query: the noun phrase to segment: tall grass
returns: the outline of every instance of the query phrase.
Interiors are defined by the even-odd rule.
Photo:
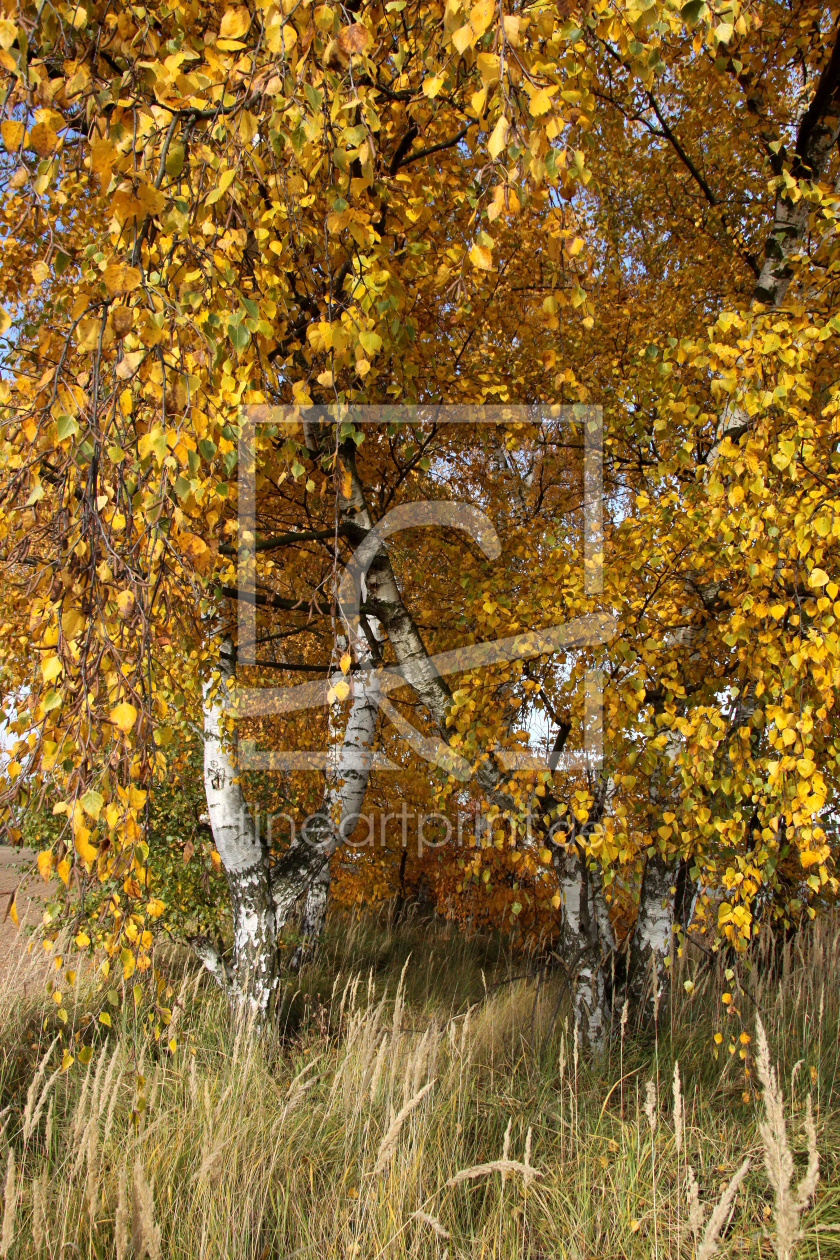
[[[157,960],[173,1021],[155,1043],[148,996],[121,985],[113,1008],[95,972],[63,987],[68,1029],[94,1045],[89,1063],[62,1068],[61,1046],[53,1043],[57,1004],[45,988],[67,971],[47,958],[24,959],[0,979],[0,1159],[4,1204],[0,1256],[203,1257],[475,1257],[589,1257],[840,1256],[838,1057],[840,920],[814,925],[780,951],[765,937],[737,967],[689,949],[673,960],[671,984],[654,1030],[636,1029],[616,994],[613,1034],[607,1054],[595,1061],[580,1053],[554,980],[515,979],[520,968],[495,944],[465,941],[443,925],[407,925],[396,932],[360,922],[337,924],[318,962],[285,990],[277,1032],[260,1032],[228,1008],[186,957]],[[113,1024],[82,1027],[83,1015],[105,1001]]]

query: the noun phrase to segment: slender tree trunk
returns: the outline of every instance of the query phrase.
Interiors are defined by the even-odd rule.
[[[572,851],[558,845],[553,848],[553,859],[562,905],[561,947],[563,960],[570,973],[576,1031],[583,1045],[597,1053],[603,1051],[609,1019],[609,1003],[604,965],[606,956],[613,950],[613,936],[599,870],[588,868],[585,862]]]
[[[669,979],[665,963],[670,954],[675,910],[675,892],[678,869],[678,857],[668,861],[657,855],[647,861],[642,881],[638,916],[629,946],[627,996],[636,1009],[638,1021],[643,1022],[658,1012],[660,1003],[666,992]]]
[[[194,947],[205,966],[215,978],[229,983],[237,1000],[245,1000],[261,1015],[266,1015],[277,981],[277,957],[274,906],[271,894],[267,857],[247,807],[227,745],[224,726],[228,700],[228,686],[234,675],[234,649],[230,640],[224,640],[220,654],[221,683],[214,697],[209,699],[210,683],[205,689],[204,746],[204,782],[211,828],[229,888],[233,929],[233,953],[231,967],[225,968],[214,949],[205,941],[194,942]]]
[[[323,803],[315,821],[313,834],[303,838],[302,844],[312,844],[321,857],[321,866],[309,884],[301,926],[301,942],[293,957],[293,967],[298,968],[311,956],[320,938],[326,917],[330,880],[330,859],[335,850],[351,836],[361,815],[372,761],[380,693],[380,682],[372,649],[365,635],[359,635],[355,646],[356,662],[364,667],[351,675],[353,698],[343,739],[332,746]],[[374,642],[378,642],[379,628],[375,622],[370,626]],[[344,677],[338,673],[332,680],[334,686]],[[288,905],[288,892],[281,899]],[[276,905],[278,889],[275,885]]]

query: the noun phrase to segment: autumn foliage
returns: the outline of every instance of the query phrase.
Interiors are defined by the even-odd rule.
[[[224,635],[235,634],[241,565],[251,565],[260,655],[238,673],[250,686],[332,679],[332,707],[240,722],[239,737],[261,748],[318,749],[342,730],[356,667],[336,605],[341,570],[358,542],[351,517],[357,492],[376,521],[398,504],[443,499],[480,505],[503,541],[496,563],[455,531],[408,531],[388,548],[402,599],[429,654],[596,615],[615,620],[607,645],[490,667],[452,678],[442,723],[408,685],[393,695],[394,711],[427,737],[441,737],[477,772],[466,786],[405,749],[394,725],[381,721],[378,746],[401,773],[371,772],[369,803],[378,816],[408,806],[486,818],[479,844],[403,855],[398,843],[333,858],[338,901],[375,900],[423,884],[440,909],[464,922],[517,928],[530,943],[555,938],[563,915],[555,871],[571,850],[598,871],[614,916],[629,924],[646,865],[660,861],[696,892],[695,922],[713,937],[744,946],[763,918],[790,925],[835,895],[840,501],[838,435],[840,47],[836,7],[800,2],[506,3],[416,0],[338,5],[298,0],[231,6],[188,0],[115,7],[106,0],[45,6],[6,0],[0,27],[0,280],[4,363],[0,389],[1,685],[17,742],[4,765],[4,823],[13,841],[28,818],[44,817],[39,864],[89,916],[81,941],[99,937],[128,973],[149,966],[151,940],[174,893],[150,878],[150,797],[188,778]],[[586,403],[604,415],[603,589],[587,586],[582,525],[584,420],[559,423],[557,407]],[[260,779],[261,806],[303,818],[323,796],[321,767]],[[242,536],[237,508],[245,415],[261,417],[254,448],[258,539]],[[604,672],[603,775],[581,759],[588,669]],[[499,755],[525,749],[535,721],[565,755],[551,770],[505,770]],[[442,424],[440,404],[492,407],[493,426]],[[380,407],[377,423],[355,422],[350,406]],[[389,630],[379,664],[397,660]]]

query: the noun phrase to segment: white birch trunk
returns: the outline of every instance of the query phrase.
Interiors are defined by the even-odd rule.
[[[583,1045],[595,1053],[600,1053],[604,1048],[609,1015],[603,957],[612,947],[612,932],[599,872],[587,869],[583,860],[560,846],[554,846],[553,857],[563,915],[561,934],[561,947],[563,960],[570,973],[576,1034]]]
[[[352,835],[361,814],[372,761],[380,693],[380,682],[371,648],[362,632],[357,637],[355,652],[357,665],[364,666],[350,676],[353,698],[343,738],[331,746],[324,797],[318,820],[317,844],[321,849],[323,857],[321,868],[310,882],[301,925],[301,943],[294,956],[293,965],[296,969],[310,956],[321,936],[326,915],[330,880],[330,859],[334,851]],[[371,620],[370,627],[375,640],[379,639],[379,624]],[[333,687],[343,676],[337,673],[332,680]],[[288,904],[288,889],[279,899]],[[275,886],[275,905],[280,890]]]
[[[628,996],[637,1009],[637,1018],[641,1021],[658,1014],[659,1005],[667,990],[668,976],[665,963],[670,953],[674,923],[675,889],[678,860],[675,855],[669,862],[658,856],[647,861],[642,881],[638,916],[630,947],[628,986]]]
[[[233,962],[226,973],[218,956],[206,942],[196,942],[194,947],[208,970],[217,979],[227,978],[237,999],[246,1001],[261,1015],[266,1015],[277,980],[276,930],[266,857],[256,828],[249,814],[228,747],[225,729],[225,715],[229,705],[228,686],[234,674],[234,649],[229,639],[224,641],[220,654],[221,681],[214,697],[210,697],[211,683],[205,686],[204,745],[204,781],[208,812],[215,845],[225,873],[230,893],[233,930]]]

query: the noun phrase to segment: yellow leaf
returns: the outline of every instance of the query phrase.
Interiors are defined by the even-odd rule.
[[[333,374],[331,370],[326,370],[319,374],[317,378],[319,384],[325,388],[330,388],[333,384]]]
[[[507,41],[512,47],[518,47],[520,40],[520,17],[512,15],[504,15],[503,20],[504,33]]]
[[[132,729],[137,718],[137,711],[133,705],[127,702],[122,702],[111,712],[110,716],[111,720],[123,734],[128,734]]]
[[[42,662],[41,668],[43,677],[45,682],[49,683],[55,680],[63,670],[63,665],[57,656],[51,656]]]
[[[78,325],[76,332],[79,350],[83,353],[88,353],[94,350],[98,343],[100,331],[100,320],[92,317],[81,319]]]
[[[46,122],[39,122],[31,129],[29,137],[29,146],[41,157],[47,157],[55,151],[58,142],[58,138],[54,130]]]
[[[150,215],[156,215],[162,210],[166,202],[165,194],[148,183],[143,183],[138,188],[137,197],[144,212]]]
[[[211,863],[214,870],[217,874],[221,872],[222,866],[221,858],[219,854],[215,849],[210,854]]]
[[[92,863],[95,862],[98,856],[98,850],[90,844],[89,839],[91,833],[86,827],[82,827],[74,837],[74,845],[77,853],[83,861]]]
[[[346,681],[340,680],[335,686],[333,690],[335,697],[339,702],[343,702],[349,694],[350,688]]]
[[[813,587],[821,587],[826,585],[830,581],[828,574],[823,570],[819,568],[814,568],[809,575],[809,584]]]
[[[128,380],[134,375],[145,357],[147,352],[144,348],[124,355],[122,360],[117,367],[116,372],[117,378],[121,380]]]
[[[559,893],[555,893],[552,898],[552,907],[556,910],[560,908],[561,904],[561,898]]]
[[[105,1011],[101,1011],[99,1017],[99,1023],[107,1027],[111,1027],[111,1018],[109,1013]]]
[[[134,594],[129,590],[123,590],[117,597],[116,602],[121,616],[125,618],[130,614],[134,604]]]
[[[492,270],[493,266],[493,260],[490,250],[482,246],[476,244],[470,250],[469,257],[473,267],[483,270]]]
[[[90,938],[84,931],[80,931],[75,938],[75,943],[78,949],[83,949],[90,945]]]
[[[342,673],[346,675],[351,665],[352,661],[349,653],[345,651],[340,660],[340,666]]]
[[[17,37],[18,29],[15,23],[6,18],[0,19],[0,48],[6,50],[10,48]]]
[[[495,159],[501,154],[505,147],[508,128],[508,123],[506,118],[502,115],[498,120],[492,133],[488,143],[488,151],[491,157]]]
[[[472,7],[470,11],[470,22],[477,36],[481,36],[487,29],[493,18],[495,10],[495,0],[479,0]]]
[[[248,7],[240,6],[229,10],[223,16],[220,27],[219,36],[225,39],[239,39],[249,28],[251,19]]]
[[[170,1053],[174,1054],[177,1049],[177,1041],[173,1036],[168,1043],[168,1048]]]
[[[253,114],[246,110],[239,116],[239,136],[243,143],[247,145],[251,143],[257,133],[258,129],[257,121]]]
[[[76,609],[67,608],[61,617],[62,632],[67,640],[71,641],[77,638],[88,623],[87,619]]]
[[[61,1071],[63,1074],[71,1067],[74,1061],[74,1057],[66,1047],[63,1052]]]
[[[156,898],[152,898],[148,904],[148,913],[154,918],[159,918],[164,913],[165,905],[162,901]]]
[[[468,23],[463,26],[454,32],[452,39],[454,45],[459,54],[463,54],[475,41],[476,35],[471,25]]]
[[[15,152],[18,150],[25,133],[25,128],[22,122],[15,120],[5,120],[0,127],[0,133],[5,149],[9,152]]]
[[[128,980],[134,972],[135,968],[135,960],[131,951],[126,948],[122,948],[120,955],[120,961],[122,966],[123,976],[124,980]]]
[[[492,53],[479,53],[476,59],[477,66],[481,75],[482,83],[487,87],[499,81],[500,75],[500,64],[498,56]]]
[[[542,89],[530,97],[529,109],[532,116],[537,117],[541,116],[549,110],[551,106],[551,97],[546,89]]]
[[[8,912],[9,916],[16,927],[19,927],[19,921],[16,906],[16,901],[13,899]]]
[[[434,99],[439,93],[443,85],[444,79],[440,76],[434,76],[424,80],[422,88],[424,95],[430,99]]]
[[[58,864],[56,868],[56,872],[66,887],[69,881],[70,867],[67,858],[63,858]]]
[[[39,872],[42,878],[45,882],[49,881],[53,865],[53,853],[49,850],[39,852],[36,859]]]
[[[142,277],[139,269],[118,263],[112,263],[106,267],[103,277],[109,296],[115,296],[120,293],[133,291],[140,285]]]
[[[116,149],[114,144],[106,138],[96,137],[91,141],[91,173],[98,175],[104,186],[106,172],[110,171],[116,157]]]

